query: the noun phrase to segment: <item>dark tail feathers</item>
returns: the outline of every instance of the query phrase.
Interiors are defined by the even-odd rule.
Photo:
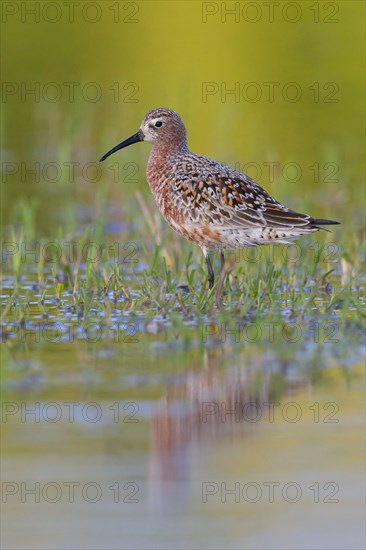
[[[312,219],[310,223],[314,227],[322,226],[327,225],[339,225],[340,223],[341,222],[325,219]],[[323,229],[327,231],[327,230],[321,227],[319,227],[319,229]]]

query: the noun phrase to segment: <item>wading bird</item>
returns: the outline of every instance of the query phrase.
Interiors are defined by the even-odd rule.
[[[218,250],[221,254],[221,270],[224,266],[224,251],[276,243],[287,243],[298,238],[302,235],[319,231],[322,226],[338,224],[340,222],[324,219],[319,219],[293,211],[278,202],[248,176],[221,163],[189,151],[185,125],[177,113],[167,108],[158,108],[148,112],[144,117],[138,132],[110,150],[99,160],[103,161],[116,151],[140,141],[151,143],[152,147],[147,167],[147,179],[159,209],[167,223],[180,234],[201,247],[207,263],[209,289],[214,286],[214,273],[209,254]]]

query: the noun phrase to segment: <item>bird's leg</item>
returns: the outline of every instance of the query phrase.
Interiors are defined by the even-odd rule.
[[[220,257],[221,261],[219,278],[217,287],[216,292],[216,305],[221,308],[221,303],[223,287],[226,275],[225,264],[225,258],[223,250],[221,248],[220,253]]]
[[[209,255],[208,251],[207,250],[203,250],[204,255],[205,257],[208,273],[209,290],[210,289],[212,289],[214,285],[214,273]]]
[[[221,263],[221,267],[220,271],[222,271],[224,267],[225,263],[225,258],[224,253],[221,249],[220,253]]]

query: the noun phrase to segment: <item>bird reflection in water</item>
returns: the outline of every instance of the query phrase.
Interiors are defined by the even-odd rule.
[[[149,474],[149,508],[152,513],[178,513],[185,509],[192,492],[191,481],[195,461],[200,460],[200,452],[206,447],[225,438],[228,442],[239,437],[252,438],[258,429],[260,418],[265,410],[264,404],[280,400],[281,396],[292,394],[308,385],[308,381],[293,379],[286,381],[287,366],[276,361],[262,356],[256,360],[246,358],[245,354],[229,356],[223,348],[204,348],[203,370],[194,368],[179,376],[167,387],[165,395],[157,402],[152,417],[150,437]],[[269,419],[269,406],[265,417]]]

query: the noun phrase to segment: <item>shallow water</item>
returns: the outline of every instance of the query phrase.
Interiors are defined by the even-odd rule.
[[[316,382],[312,382],[307,372],[294,365],[283,366],[273,357],[251,350],[250,354],[223,348],[192,349],[183,354],[168,350],[147,351],[145,356],[130,349],[109,355],[95,352],[91,346],[60,344],[60,350],[50,348],[33,354],[32,362],[16,365],[23,373],[10,386],[3,408],[3,483],[3,546],[9,548],[225,548],[362,548],[363,488],[363,413],[361,409],[363,382],[362,366],[323,368]]]

